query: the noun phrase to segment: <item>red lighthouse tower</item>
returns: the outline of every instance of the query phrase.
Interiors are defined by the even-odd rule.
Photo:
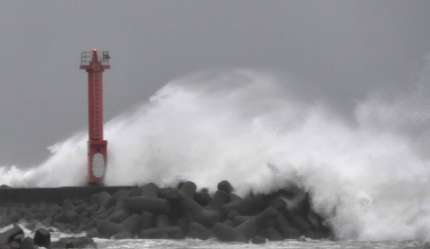
[[[107,142],[103,137],[103,99],[102,74],[106,69],[110,69],[109,61],[110,57],[108,51],[98,52],[96,48],[91,51],[82,52],[80,69],[84,69],[88,74],[88,103],[89,117],[88,122],[89,126],[88,155],[88,185],[103,185],[103,182],[105,174],[107,159]]]

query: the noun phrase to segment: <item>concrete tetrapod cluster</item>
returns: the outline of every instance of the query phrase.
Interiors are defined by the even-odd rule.
[[[4,211],[2,217],[3,225],[15,223],[24,218],[31,227],[40,224],[46,227],[57,227],[60,231],[81,232],[86,231],[88,237],[108,238],[113,239],[139,238],[150,239],[173,239],[194,238],[205,240],[212,238],[216,238],[222,241],[229,241],[263,243],[267,240],[297,239],[304,236],[314,239],[332,238],[332,233],[329,227],[324,224],[324,220],[310,208],[310,202],[308,194],[298,188],[285,189],[269,194],[251,194],[243,199],[234,193],[233,188],[229,182],[223,181],[218,184],[216,192],[211,196],[206,189],[197,192],[197,185],[190,181],[180,183],[176,188],[159,188],[156,184],[152,183],[130,189],[122,189],[111,195],[104,191],[92,196],[91,201],[65,199],[62,206],[55,204],[42,204],[28,208],[10,208]]]

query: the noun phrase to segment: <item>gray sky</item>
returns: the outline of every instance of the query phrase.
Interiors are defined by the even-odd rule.
[[[47,147],[68,137],[78,131],[86,129],[87,119],[87,92],[86,72],[79,70],[80,52],[94,48],[110,51],[112,68],[104,74],[105,104],[105,121],[144,102],[158,89],[172,79],[203,70],[245,68],[269,70],[297,78],[297,94],[304,98],[323,98],[346,116],[355,102],[376,91],[402,91],[423,68],[425,57],[430,51],[430,1],[272,1],[268,0],[202,1],[25,1],[5,0],[0,2],[0,165],[32,166],[41,163],[48,155]]]

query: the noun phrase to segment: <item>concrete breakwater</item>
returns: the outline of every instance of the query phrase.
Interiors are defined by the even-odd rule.
[[[310,207],[309,195],[298,188],[282,189],[269,194],[250,194],[243,198],[236,195],[231,184],[225,180],[218,184],[216,192],[211,196],[206,189],[197,191],[197,185],[190,181],[180,183],[176,188],[160,188],[155,184],[151,183],[138,187],[109,187],[90,188],[92,192],[80,190],[74,191],[83,193],[81,197],[69,193],[70,198],[66,198],[58,204],[59,196],[51,200],[40,198],[40,202],[27,201],[7,201],[0,199],[3,204],[0,221],[2,226],[15,224],[21,221],[30,229],[35,229],[41,226],[48,227],[54,227],[64,232],[86,232],[88,237],[121,239],[130,238],[161,239],[173,239],[194,238],[205,240],[211,238],[216,238],[222,241],[230,241],[263,243],[267,240],[297,239],[303,236],[314,239],[333,238],[332,230],[324,223],[324,219],[314,212]],[[26,196],[13,199],[20,200]],[[10,190],[9,195],[14,191]]]
[[[131,186],[98,186],[76,187],[41,188],[14,188],[3,185],[4,186],[0,186],[0,206],[19,204],[19,205],[26,204],[24,205],[38,204],[42,202],[53,204],[62,204],[64,200],[69,199],[76,199],[90,201],[92,196],[99,193],[103,191],[112,194],[122,189],[131,189]]]

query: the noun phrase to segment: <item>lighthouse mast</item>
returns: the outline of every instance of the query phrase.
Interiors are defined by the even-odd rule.
[[[104,140],[103,135],[103,93],[102,74],[106,69],[110,69],[109,61],[110,57],[108,51],[98,52],[96,48],[91,51],[85,51],[81,53],[81,62],[80,69],[84,69],[88,74],[88,123],[89,127],[88,132],[89,136],[88,145],[88,185],[103,185],[106,168],[107,158],[107,140]]]

